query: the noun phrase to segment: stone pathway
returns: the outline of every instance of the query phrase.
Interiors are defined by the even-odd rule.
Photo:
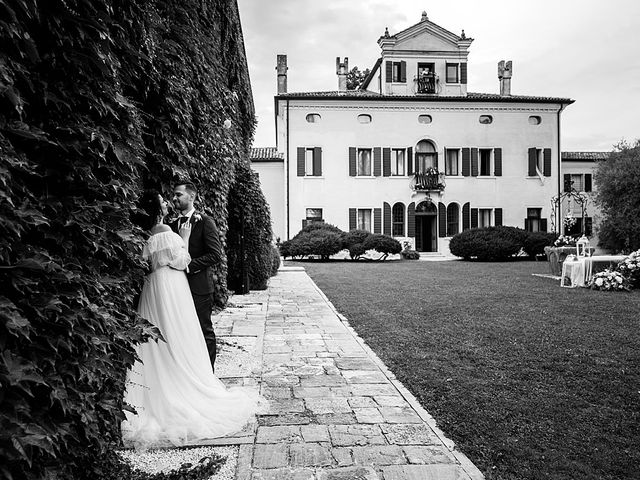
[[[230,365],[225,365],[223,379],[228,384],[255,386],[269,401],[268,410],[261,413],[255,423],[231,438],[216,439],[212,444],[239,444],[236,480],[478,480],[483,478],[481,473],[436,426],[434,420],[357,335],[302,268],[285,268],[271,279],[268,290],[232,297],[230,307],[214,317],[216,332],[227,348],[236,348],[254,362],[244,362],[235,369]]]

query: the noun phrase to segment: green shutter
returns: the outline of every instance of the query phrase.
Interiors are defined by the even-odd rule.
[[[494,151],[494,175],[497,176],[502,176],[502,149],[500,148],[495,148]]]
[[[542,218],[540,221],[540,230],[543,232],[547,232],[547,220],[546,218]]]
[[[382,221],[382,209],[380,208],[374,208],[373,215],[374,213],[374,218],[373,233],[379,234],[382,233],[382,225],[381,227]]]
[[[543,152],[544,166],[544,170],[543,174],[547,177],[551,176],[552,163],[551,153],[551,149],[549,148],[545,148]]]
[[[373,150],[373,172],[374,176],[378,177],[381,176],[381,168],[382,158],[381,148],[376,146]]]
[[[470,148],[463,148],[462,151],[462,175],[467,177],[470,176]]]
[[[401,67],[400,76],[400,82],[402,83],[406,83],[406,63],[405,61],[401,61],[400,63]]]
[[[413,168],[414,162],[413,155],[413,151],[412,147],[408,147],[407,152],[407,175],[409,176],[413,175]]]
[[[382,153],[383,172],[383,176],[387,177],[391,175],[390,154],[390,148],[383,148]]]
[[[321,147],[315,147],[314,149],[313,166],[313,175],[316,176],[321,176],[322,174],[322,151]]]
[[[528,151],[528,175],[529,177],[533,177],[537,175],[537,167],[536,169],[537,161],[537,157],[536,148],[529,148]]]
[[[478,149],[476,148],[471,148],[471,176],[476,177],[477,177],[479,172],[478,167]]]
[[[349,208],[349,231],[356,230],[357,226],[357,222],[356,219],[357,213],[355,208]]]
[[[592,190],[592,174],[585,174],[584,180],[584,191],[587,192],[591,192]]]
[[[385,235],[392,236],[392,213],[390,204],[384,201],[383,206],[383,232]]]
[[[466,230],[470,229],[470,203],[468,202],[463,205],[462,212],[462,223],[463,231]]]
[[[305,148],[303,147],[298,147],[297,150],[297,176],[305,176]]]
[[[356,148],[354,147],[349,147],[349,176],[356,176]]]
[[[471,227],[472,229],[478,227],[478,209],[476,208],[472,208],[470,209],[470,213],[471,219],[470,217]]]
[[[495,208],[494,211],[494,222],[495,226],[501,226],[503,223],[503,209],[501,208]]]
[[[385,83],[390,83],[392,82],[393,70],[393,65],[391,61],[386,61],[385,64],[385,68],[386,74],[385,79]]]
[[[566,192],[570,192],[572,188],[571,183],[571,175],[569,174],[564,174],[564,185],[563,191]]]
[[[407,230],[408,228],[407,236],[410,237],[415,238],[415,202],[411,202],[408,206],[407,221]]]
[[[438,205],[438,224],[439,232],[438,237],[446,237],[447,216],[445,203],[439,202]]]
[[[460,83],[463,84],[467,84],[467,63],[461,63],[460,66]]]

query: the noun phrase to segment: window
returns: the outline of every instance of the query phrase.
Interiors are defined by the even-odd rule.
[[[319,154],[319,149],[315,148],[305,148],[305,176],[320,176],[321,174],[318,165],[320,161]]]
[[[322,208],[306,208],[306,219],[302,221],[302,226],[303,228],[310,224],[317,223],[323,223],[324,221],[322,217]]]
[[[456,63],[447,63],[446,66],[446,83],[457,83],[459,82],[458,71],[458,64]]]
[[[306,115],[306,121],[309,123],[317,123],[319,122],[321,118],[320,114],[313,113],[311,114]]]
[[[397,83],[406,83],[406,61],[386,61],[386,69],[385,82],[388,83],[392,82]]]
[[[493,120],[493,117],[490,115],[481,115],[479,118],[479,122],[482,124],[491,124]]]
[[[580,192],[592,192],[592,174],[564,174],[564,191],[567,192],[573,190]]]
[[[584,191],[584,185],[583,178],[584,178],[582,174],[571,174],[570,177],[571,181],[571,185],[576,191],[580,192]]]
[[[357,149],[357,176],[372,176],[372,170],[371,166],[372,162],[372,149]]]
[[[478,214],[478,218],[479,226],[480,228],[484,227],[488,227],[491,226],[492,216],[492,209],[479,209]]]
[[[529,116],[528,120],[529,124],[533,125],[537,125],[541,124],[541,120],[542,121],[540,116]]]
[[[541,214],[542,208],[527,208],[527,218],[525,224],[526,230],[531,232],[535,232],[544,231],[541,227]]]
[[[459,205],[455,203],[450,203],[446,210],[447,216],[447,236],[451,236],[455,235],[459,233]]]
[[[404,236],[404,204],[400,203],[396,203],[392,209],[392,236]]]
[[[445,170],[445,174],[448,175],[455,176],[459,175],[459,169],[460,149],[446,149]]]
[[[479,149],[479,176],[490,176],[491,174],[492,153],[492,149]]]
[[[437,169],[437,153],[435,147],[430,141],[424,140],[417,143],[415,156],[416,158],[416,173],[425,173],[430,168]]]
[[[365,114],[359,114],[357,118],[359,123],[364,124],[366,124],[371,123],[372,119],[371,115]]]
[[[428,124],[432,123],[432,119],[431,115],[425,114],[421,114],[418,118],[418,122],[424,124]]]
[[[405,149],[391,149],[391,176],[405,176]]]
[[[372,209],[357,209],[357,229],[371,232],[372,230],[371,225]]]
[[[593,222],[592,217],[584,216],[584,229],[583,226],[583,219],[579,213],[576,217],[576,223],[570,228],[565,228],[564,233],[566,235],[571,235],[575,236],[583,234],[587,236],[592,236],[593,232]]]
[[[536,149],[535,152],[535,160],[536,172],[538,176],[542,176],[543,175],[544,167],[544,163],[543,150],[541,149]]]
[[[422,94],[431,94],[436,93],[436,84],[435,65],[432,63],[418,63],[418,67],[416,80],[417,84],[417,93]]]

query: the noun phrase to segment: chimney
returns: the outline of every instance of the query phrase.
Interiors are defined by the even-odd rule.
[[[287,93],[287,69],[288,71],[287,62],[287,56],[282,54],[277,54],[277,64],[276,68],[277,72],[277,93],[282,94]]]
[[[348,62],[348,57],[344,57],[344,62],[340,62],[340,57],[336,57],[336,72],[338,76],[338,91],[347,91],[347,84]]]
[[[500,86],[500,96],[510,96],[511,94],[512,61],[507,61],[501,60],[498,64],[498,75]]]

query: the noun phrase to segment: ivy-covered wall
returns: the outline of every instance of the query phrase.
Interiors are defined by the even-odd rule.
[[[129,221],[143,188],[158,187],[168,194],[177,177],[190,177],[201,189],[201,206],[217,220],[223,242],[227,231],[227,199],[237,166],[246,161],[254,127],[253,106],[236,0],[47,0],[0,0],[0,261],[0,473],[18,478],[42,478],[53,473],[60,478],[102,478],[96,458],[102,458],[119,440],[124,373],[133,360],[133,346],[153,330],[133,312],[144,272],[138,256],[145,235]],[[226,302],[226,258],[216,268],[218,306]]]

